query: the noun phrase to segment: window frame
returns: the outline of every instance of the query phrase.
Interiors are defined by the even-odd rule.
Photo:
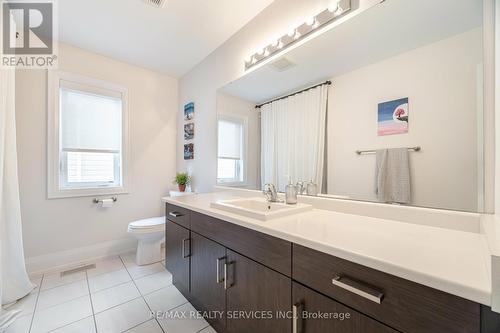
[[[121,194],[129,193],[130,178],[129,173],[129,121],[128,98],[128,90],[124,87],[115,84],[76,74],[60,71],[49,70],[47,78],[47,173],[47,198],[51,199],[75,197],[95,196]],[[62,155],[60,139],[60,88],[63,87],[60,81],[64,81],[64,87],[71,85],[74,89],[99,95],[108,96],[112,95],[121,96],[122,104],[122,136],[121,159],[121,186],[92,187],[72,188],[64,188],[61,183],[61,171]]]
[[[247,169],[248,163],[248,117],[236,114],[226,113],[222,114],[217,114],[217,137],[216,174],[216,184],[220,186],[246,186],[248,182],[248,167]],[[232,122],[238,122],[242,123],[243,128],[242,141],[242,166],[243,170],[242,175],[242,181],[220,181],[218,177],[219,146],[218,142],[219,140],[219,121],[224,120]]]

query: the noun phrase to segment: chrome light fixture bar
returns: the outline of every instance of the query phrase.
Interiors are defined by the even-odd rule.
[[[247,70],[289,47],[314,32],[337,20],[340,17],[347,13],[351,10],[351,0],[336,0],[329,7],[306,22],[284,35],[275,42],[258,51],[246,59],[245,60],[245,70]]]

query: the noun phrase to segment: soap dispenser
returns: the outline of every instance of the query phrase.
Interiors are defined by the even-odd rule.
[[[318,188],[316,184],[315,184],[312,179],[307,185],[307,195],[312,196],[317,196],[318,194]]]
[[[289,178],[289,182],[286,186],[285,188],[285,192],[286,204],[297,204],[297,197],[298,187],[292,183],[291,178]]]

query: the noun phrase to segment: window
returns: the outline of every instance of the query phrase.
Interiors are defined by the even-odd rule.
[[[60,72],[50,74],[49,85],[53,90],[49,96],[49,177],[48,190],[49,198],[124,193],[126,180],[126,137],[127,131],[126,90],[104,82]]]
[[[228,185],[241,184],[245,182],[245,153],[246,149],[245,145],[246,137],[246,120],[238,117],[219,116],[218,123],[218,154],[217,179],[218,183]]]

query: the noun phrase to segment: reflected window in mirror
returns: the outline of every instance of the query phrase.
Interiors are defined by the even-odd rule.
[[[246,167],[245,162],[246,142],[247,122],[245,118],[237,116],[220,115],[218,118],[218,153],[217,180],[218,184],[227,185],[243,185],[246,181],[245,171]]]

